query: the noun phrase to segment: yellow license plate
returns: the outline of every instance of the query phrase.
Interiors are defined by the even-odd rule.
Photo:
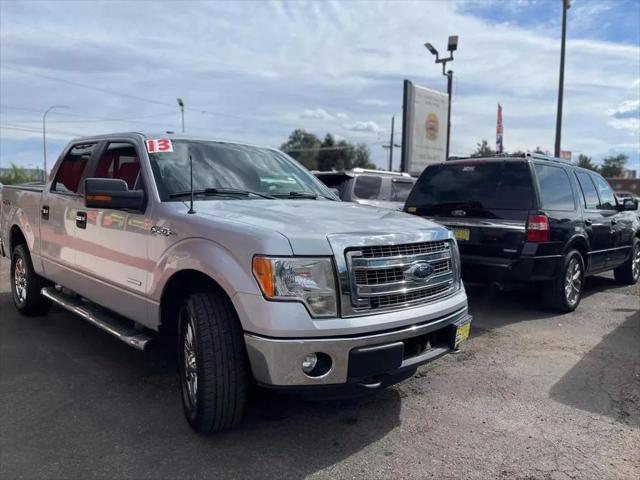
[[[468,322],[456,328],[456,334],[455,338],[454,347],[456,349],[465,341],[468,339],[470,331],[471,322]]]
[[[469,241],[470,237],[470,230],[465,228],[453,228],[452,230],[456,239],[459,240],[465,241]]]

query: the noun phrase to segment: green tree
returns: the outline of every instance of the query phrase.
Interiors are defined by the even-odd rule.
[[[588,169],[594,171],[598,171],[598,166],[593,163],[592,161],[592,157],[582,154],[580,154],[576,163],[577,166],[583,168]]]
[[[490,147],[487,140],[482,139],[480,143],[477,143],[476,151],[471,154],[471,157],[478,157],[491,156],[496,154],[495,150]]]
[[[314,134],[301,129],[295,129],[290,135],[287,141],[279,148],[303,164],[307,169],[314,170],[318,168],[317,159],[321,142]]]
[[[13,163],[11,163],[9,169],[3,173],[0,174],[0,183],[8,185],[12,185],[26,183],[32,181],[32,177],[28,171],[24,168],[20,167]]]
[[[628,160],[628,156],[624,154],[618,154],[618,155],[606,157],[603,159],[603,163],[599,170],[602,175],[606,178],[612,178],[621,177],[623,173],[624,168]]]
[[[327,133],[320,146],[320,150],[317,156],[317,168],[322,171],[328,171],[334,169],[338,169],[343,166],[338,166],[339,149],[338,151],[337,147],[335,139],[331,134]]]
[[[547,149],[547,151],[541,150],[543,149],[539,146],[537,146],[534,150],[533,152],[538,154],[549,155],[550,155],[550,153]]]
[[[364,144],[357,144],[353,152],[354,154],[353,167],[356,167],[370,169],[377,169],[376,165],[370,161],[370,152],[368,147]]]

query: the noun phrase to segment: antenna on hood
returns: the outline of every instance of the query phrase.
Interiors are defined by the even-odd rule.
[[[193,176],[193,161],[191,153],[189,156],[190,170],[190,207],[187,213],[192,214],[196,213],[193,207],[194,205],[194,197]]]

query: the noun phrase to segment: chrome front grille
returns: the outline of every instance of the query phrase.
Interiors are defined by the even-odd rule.
[[[429,302],[452,293],[455,277],[450,240],[435,241],[392,245],[371,245],[345,248],[345,255],[350,283],[349,290],[351,303],[349,307],[350,313],[357,314],[386,309],[397,309]]]

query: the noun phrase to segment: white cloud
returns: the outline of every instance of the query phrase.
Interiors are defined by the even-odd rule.
[[[358,132],[362,132],[381,133],[385,131],[383,128],[379,126],[376,122],[372,121],[357,121],[350,124],[344,124],[343,126],[346,130]]]
[[[306,119],[317,119],[326,120],[334,117],[325,110],[321,108],[314,109],[305,109],[299,118]]]
[[[637,100],[627,100],[623,102],[616,108],[608,110],[608,114],[614,116],[624,115],[629,114],[633,114],[640,117],[640,99]]]

